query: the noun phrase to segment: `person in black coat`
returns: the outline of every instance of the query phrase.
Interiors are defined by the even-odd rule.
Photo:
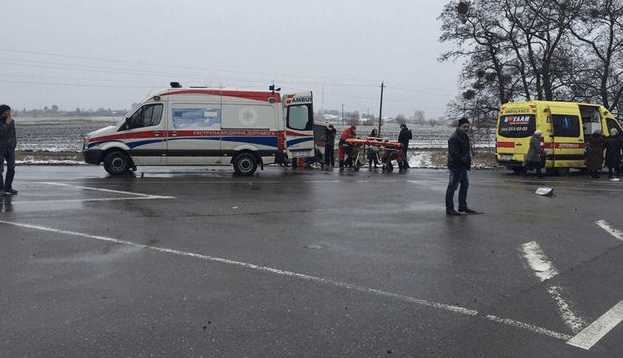
[[[332,124],[329,124],[325,130],[324,136],[325,144],[325,165],[330,166],[335,166],[334,151],[334,147],[336,134],[336,130]]]
[[[17,194],[17,191],[13,189],[12,184],[15,173],[15,158],[16,140],[15,123],[11,115],[11,108],[7,105],[0,105],[0,195]],[[7,164],[6,178],[2,178],[5,160]]]
[[[450,171],[449,183],[447,189],[445,198],[446,210],[446,215],[458,216],[462,212],[469,215],[477,212],[467,207],[467,193],[469,185],[468,172],[471,167],[471,150],[470,141],[467,133],[469,130],[470,125],[467,118],[461,118],[458,123],[458,127],[448,140],[448,167]],[[454,208],[454,192],[460,187],[458,197],[458,213]]]
[[[408,146],[409,144],[409,140],[412,139],[412,131],[407,128],[406,124],[401,124],[400,128],[401,128],[398,138],[398,142],[402,143],[402,159],[399,165],[400,171],[406,171],[409,167],[407,157]]]
[[[609,178],[613,179],[613,172],[616,172],[617,177],[620,177],[621,173],[621,165],[622,157],[621,152],[623,139],[619,133],[617,129],[613,128],[610,131],[610,136],[605,138],[606,153],[605,162],[609,169]]]

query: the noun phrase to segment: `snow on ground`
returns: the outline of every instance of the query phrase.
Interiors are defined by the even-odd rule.
[[[28,164],[33,165],[38,164],[71,165],[84,164],[81,153],[84,136],[90,132],[117,122],[121,118],[24,118],[16,117],[16,129],[18,138],[17,155],[17,163],[24,165]],[[410,143],[409,158],[409,165],[413,168],[445,168],[445,153],[447,146],[447,139],[455,128],[440,126],[418,126],[408,125],[412,129],[413,137]],[[381,127],[382,137],[397,140],[399,125],[393,124]],[[370,133],[374,126],[361,126],[357,128],[358,136],[363,137]],[[492,148],[489,143],[476,143],[476,148]],[[474,167],[491,167],[489,163],[482,165],[476,162]],[[344,127],[337,125],[338,137]]]

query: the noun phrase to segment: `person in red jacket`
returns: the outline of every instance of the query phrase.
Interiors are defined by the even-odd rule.
[[[344,168],[344,158],[347,153],[350,157],[352,154],[352,148],[346,143],[346,139],[352,138],[356,138],[356,126],[353,124],[346,128],[341,134],[339,142],[338,159],[339,157],[339,166],[341,170]]]

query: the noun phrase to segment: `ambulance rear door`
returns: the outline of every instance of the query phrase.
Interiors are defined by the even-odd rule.
[[[313,99],[312,92],[302,92],[304,93],[288,94],[284,95],[282,101],[284,106],[285,116],[285,148],[289,158],[306,158],[314,156],[314,126]]]

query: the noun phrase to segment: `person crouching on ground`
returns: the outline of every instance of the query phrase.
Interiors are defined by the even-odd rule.
[[[526,162],[523,169],[522,173],[524,177],[527,176],[527,171],[535,168],[538,179],[543,177],[541,170],[541,156],[544,151],[541,141],[541,131],[536,130],[532,136],[530,142],[529,149],[526,156]]]
[[[7,105],[0,105],[0,188],[0,195],[17,194],[17,191],[12,188],[12,184],[15,173],[15,157],[16,139],[15,124],[11,114],[11,108]],[[3,174],[5,160],[7,164],[7,169],[6,176],[3,181],[2,174]]]
[[[473,214],[477,212],[468,208],[466,200],[469,185],[468,172],[471,167],[471,150],[469,138],[467,134],[469,130],[470,125],[467,118],[461,118],[458,123],[458,127],[448,140],[448,167],[450,171],[449,180],[445,198],[446,210],[446,215],[458,216],[461,212],[469,214]],[[460,212],[455,211],[453,197],[460,184],[458,199],[458,211]]]

